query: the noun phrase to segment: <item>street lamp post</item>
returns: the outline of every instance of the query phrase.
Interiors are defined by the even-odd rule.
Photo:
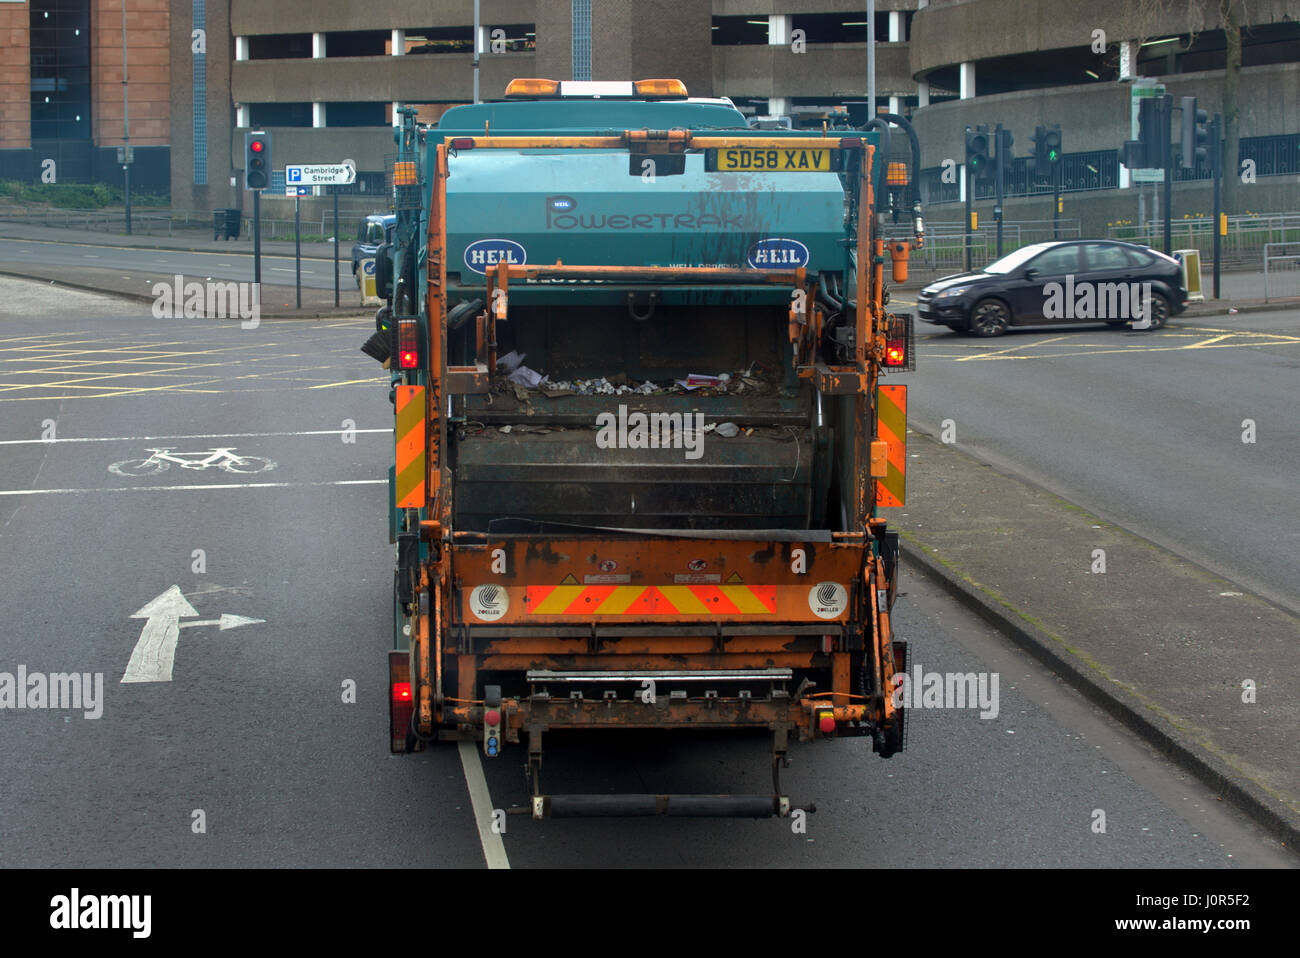
[[[121,18],[122,34],[123,93],[124,123],[123,167],[124,177],[125,215],[125,230],[128,235],[132,233],[131,210],[130,177],[131,155],[129,139],[129,115],[127,73],[126,12],[126,0],[122,0],[122,14]]]

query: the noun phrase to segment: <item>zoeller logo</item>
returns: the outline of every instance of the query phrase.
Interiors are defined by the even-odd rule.
[[[471,591],[469,605],[474,616],[483,621],[497,621],[505,615],[509,607],[509,596],[505,589],[497,585],[490,584],[477,586]]]
[[[59,930],[99,929],[131,929],[135,939],[148,938],[151,933],[151,895],[81,895],[78,888],[73,887],[69,895],[57,895],[50,900],[51,910],[50,927]]]
[[[739,215],[694,214],[661,212],[628,214],[620,213],[608,214],[602,213],[574,214],[579,204],[572,197],[562,196],[546,197],[546,228],[561,230],[668,230],[698,230],[707,229],[740,231],[745,228]]]
[[[1075,282],[1074,274],[1067,274],[1065,285],[1054,282],[1045,284],[1043,288],[1045,299],[1043,314],[1046,319],[1115,320],[1134,320],[1137,330],[1150,327],[1152,292],[1150,282],[1112,283]]]

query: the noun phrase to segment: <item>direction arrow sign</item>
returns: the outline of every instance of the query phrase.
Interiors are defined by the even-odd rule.
[[[195,618],[198,613],[177,586],[173,585],[130,617],[147,619],[120,683],[135,683],[171,681],[180,628],[217,625],[220,631],[266,621],[230,614],[222,614],[219,619],[180,623],[179,618]]]
[[[353,183],[356,177],[356,169],[354,164],[346,161],[341,163],[325,164],[307,164],[286,166],[286,184],[323,185],[345,185]]]

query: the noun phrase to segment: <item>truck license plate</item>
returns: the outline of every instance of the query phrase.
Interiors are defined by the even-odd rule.
[[[721,171],[734,171],[825,172],[831,170],[829,149],[744,148],[719,149],[717,169]]]

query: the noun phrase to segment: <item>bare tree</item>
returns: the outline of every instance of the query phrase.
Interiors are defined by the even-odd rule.
[[[1132,0],[1116,18],[1114,28],[1140,44],[1180,23],[1187,36],[1185,50],[1190,49],[1201,32],[1218,25],[1222,27],[1226,46],[1222,93],[1224,185],[1223,207],[1226,212],[1240,212],[1240,180],[1237,166],[1240,138],[1238,95],[1242,60],[1242,24],[1250,22],[1248,0]]]
[[[1224,171],[1223,190],[1223,208],[1225,212],[1239,213],[1241,183],[1238,161],[1240,138],[1238,92],[1242,61],[1241,23],[1247,19],[1246,0],[1219,0],[1220,13],[1226,44],[1222,99],[1222,110],[1224,133],[1223,156]],[[1211,144],[1212,149],[1218,144]]]

